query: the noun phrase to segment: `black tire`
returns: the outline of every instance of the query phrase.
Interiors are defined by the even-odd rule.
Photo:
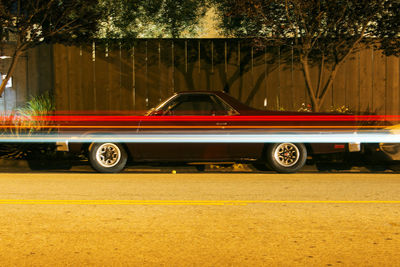
[[[72,167],[72,163],[68,160],[52,160],[50,159],[42,160],[28,159],[27,161],[28,165],[31,170],[44,170],[42,171],[49,170],[70,170]]]
[[[90,146],[89,151],[89,160],[91,165],[93,169],[99,172],[106,173],[114,173],[121,172],[124,168],[126,164],[127,160],[127,154],[123,146],[117,143],[108,142],[106,143],[94,143]]]
[[[273,170],[280,173],[292,173],[296,172],[302,168],[305,164],[307,157],[307,150],[304,144],[298,143],[279,143],[275,144],[272,144],[267,147],[265,157],[266,155],[267,165]]]
[[[72,163],[68,155],[63,152],[58,152],[52,144],[29,144],[29,149],[26,153],[26,158],[28,165],[31,170],[68,170],[72,168]]]
[[[400,164],[396,162],[396,164],[389,164],[388,168],[393,171],[397,173],[399,173],[400,171]]]
[[[205,171],[205,167],[207,166],[203,165],[195,165],[196,170],[199,172],[204,172]]]

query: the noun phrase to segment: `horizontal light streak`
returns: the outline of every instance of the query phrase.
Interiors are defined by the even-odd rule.
[[[19,205],[210,205],[214,206],[237,205],[262,204],[400,204],[400,201],[396,200],[66,200],[68,199],[60,200],[30,199],[0,199],[0,204]]]
[[[4,128],[11,129],[15,128],[17,129],[34,128],[57,129],[67,129],[69,128],[74,129],[97,128],[102,129],[106,128],[119,129],[143,129],[141,128],[150,129],[205,129],[209,128],[224,129],[272,129],[287,128],[291,129],[306,128],[318,129],[333,128],[353,129],[364,128],[370,129],[387,128],[387,126],[376,126],[364,125],[360,126],[338,125],[192,125],[194,126],[188,125],[143,125],[139,126],[135,125],[62,125],[58,126],[52,125],[34,126],[36,125],[28,126],[8,126],[0,125],[0,128]]]
[[[239,134],[235,133],[229,134],[167,134],[163,133],[143,134],[112,134],[108,133],[91,135],[50,135],[14,136],[10,135],[6,136],[0,136],[0,142],[40,142],[38,143],[64,141],[81,143],[90,142],[107,142],[130,143],[278,143],[283,142],[306,143],[400,143],[400,135],[386,133],[364,132],[362,133],[297,133],[259,133],[255,134],[243,133]]]
[[[17,115],[13,116],[3,116],[1,120],[6,121],[22,120],[43,121],[65,122],[80,121],[127,121],[131,122],[162,121],[243,121],[291,121],[350,121],[354,122],[365,121],[400,121],[400,116],[396,115],[261,115],[251,116],[247,115],[219,116],[191,116],[193,115],[185,116],[145,116],[113,115],[108,115],[104,116],[98,115],[58,115],[36,116],[20,116]]]

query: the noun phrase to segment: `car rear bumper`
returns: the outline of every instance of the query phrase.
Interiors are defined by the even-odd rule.
[[[361,143],[357,142],[353,143],[349,143],[348,145],[348,148],[349,152],[357,152],[361,151]]]
[[[57,141],[56,144],[56,151],[60,151],[67,152],[69,151],[69,145],[68,141]]]
[[[400,144],[398,143],[380,143],[379,145],[379,149],[388,157],[392,160],[400,160]]]

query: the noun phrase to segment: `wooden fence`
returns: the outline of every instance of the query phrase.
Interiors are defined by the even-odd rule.
[[[66,46],[59,44],[53,46],[54,89],[57,108],[61,110],[146,110],[177,91],[190,90],[223,90],[245,103],[257,108],[270,109],[298,110],[303,103],[309,104],[310,100],[300,66],[293,62],[293,52],[283,55],[283,49],[278,47],[254,48],[248,40],[236,39],[184,39],[174,40],[142,39],[129,44],[94,44],[86,46]],[[366,112],[378,114],[400,114],[400,105],[399,72],[400,60],[396,57],[387,57],[372,49],[365,49],[357,53],[342,66],[325,100],[323,110],[329,110],[333,107],[346,106],[353,112]],[[312,68],[313,81],[318,75],[318,68]]]
[[[51,45],[42,45],[29,50],[20,57],[11,80],[3,93],[0,97],[0,114],[7,113],[26,104],[27,100],[32,96],[39,95],[45,92],[52,92],[54,87],[53,75],[54,77],[53,64],[53,54]],[[15,44],[13,43],[2,43],[0,46],[0,52],[2,57],[0,57],[0,72],[3,76],[7,73],[13,53]]]

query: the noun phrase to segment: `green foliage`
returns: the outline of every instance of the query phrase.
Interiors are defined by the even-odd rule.
[[[396,0],[383,0],[379,1],[363,0],[289,0],[285,1],[277,0],[212,0],[220,16],[222,28],[228,36],[251,37],[255,39],[255,45],[261,46],[274,44],[281,47],[279,61],[296,61],[300,63],[303,70],[306,86],[309,93],[314,111],[319,111],[340,67],[354,52],[369,45],[382,50],[387,54],[400,55],[400,2]],[[313,80],[310,74],[311,65],[318,66],[320,75]],[[294,53],[287,53],[291,49]],[[285,54],[291,56],[285,58]]]
[[[341,106],[331,106],[330,112],[336,113],[347,114],[352,114],[352,112],[349,108],[348,106],[343,105]]]
[[[46,115],[56,110],[55,109],[55,108],[53,96],[48,92],[38,96],[31,97],[31,99],[27,102],[25,106],[22,107],[17,109],[17,113],[20,115],[25,116],[35,116]]]
[[[48,133],[52,131],[51,122],[44,119],[44,116],[51,115],[55,110],[54,100],[52,95],[48,93],[45,93],[41,95],[33,97],[23,106],[8,114],[3,114],[0,116],[1,130],[0,135],[17,137],[23,135],[33,135],[37,133]],[[25,159],[29,158],[33,153],[37,153],[40,150],[46,150],[51,149],[52,146],[47,144],[46,145],[23,143],[0,143],[0,158]]]
[[[99,18],[103,15],[103,10],[98,8],[98,0],[9,0],[5,1],[0,1],[0,40],[1,44],[7,41],[15,42],[13,54],[11,55],[11,62],[8,68],[6,77],[2,81],[0,87],[0,96],[1,96],[18,63],[19,58],[26,50],[44,42],[55,42],[74,43],[87,42],[87,40],[92,38],[96,31]]]
[[[16,115],[14,122],[17,127],[18,131],[24,132],[30,134],[37,132],[42,132],[44,131],[49,132],[53,129],[46,126],[50,126],[51,122],[44,117],[50,115],[55,111],[55,106],[53,96],[47,92],[41,95],[33,97],[27,102],[25,106],[16,109]]]
[[[92,37],[96,31],[97,21],[101,16],[101,10],[98,9],[98,0],[8,0],[0,2],[0,35],[1,41],[15,39],[18,43],[18,48],[24,50],[43,42],[63,41],[72,42],[70,41],[81,42]]]
[[[293,46],[301,54],[308,54],[310,59],[315,58],[319,62],[321,55],[325,55],[325,60],[332,62],[338,62],[353,45],[355,41],[362,37],[364,43],[375,43],[385,41],[390,42],[393,47],[397,45],[397,52],[399,48],[400,26],[400,2],[396,0],[371,1],[367,0],[341,0],[337,1],[323,0],[290,0],[286,1],[274,0],[212,0],[217,8],[221,21],[220,26],[228,36],[251,37],[260,38],[265,42]]]
[[[126,38],[130,39],[139,37],[142,38],[179,37],[183,35],[187,37],[195,35],[200,18],[204,16],[207,9],[206,0],[139,0],[135,1],[125,0],[101,0],[100,7],[106,11],[107,15],[101,21],[100,26],[99,37],[109,39],[122,38]]]
[[[329,110],[327,110],[327,112],[345,114],[352,114],[352,112],[349,108],[348,106],[344,105],[340,106],[331,106]],[[297,109],[297,111],[302,112],[313,112],[313,109],[311,104],[302,103],[300,107],[300,108]]]
[[[386,55],[400,55],[400,1],[385,1],[384,3],[386,12],[382,12],[379,16],[379,18],[376,23],[376,28],[380,30],[375,32],[377,37],[380,41],[380,47]]]
[[[11,112],[3,114],[1,114],[0,118],[1,130],[0,135],[11,135],[15,136],[24,135],[30,135],[36,133],[50,132],[52,129],[51,125],[51,121],[45,119],[45,116],[52,115],[55,110],[54,100],[52,95],[47,92],[41,95],[33,97],[22,107],[18,108]]]

